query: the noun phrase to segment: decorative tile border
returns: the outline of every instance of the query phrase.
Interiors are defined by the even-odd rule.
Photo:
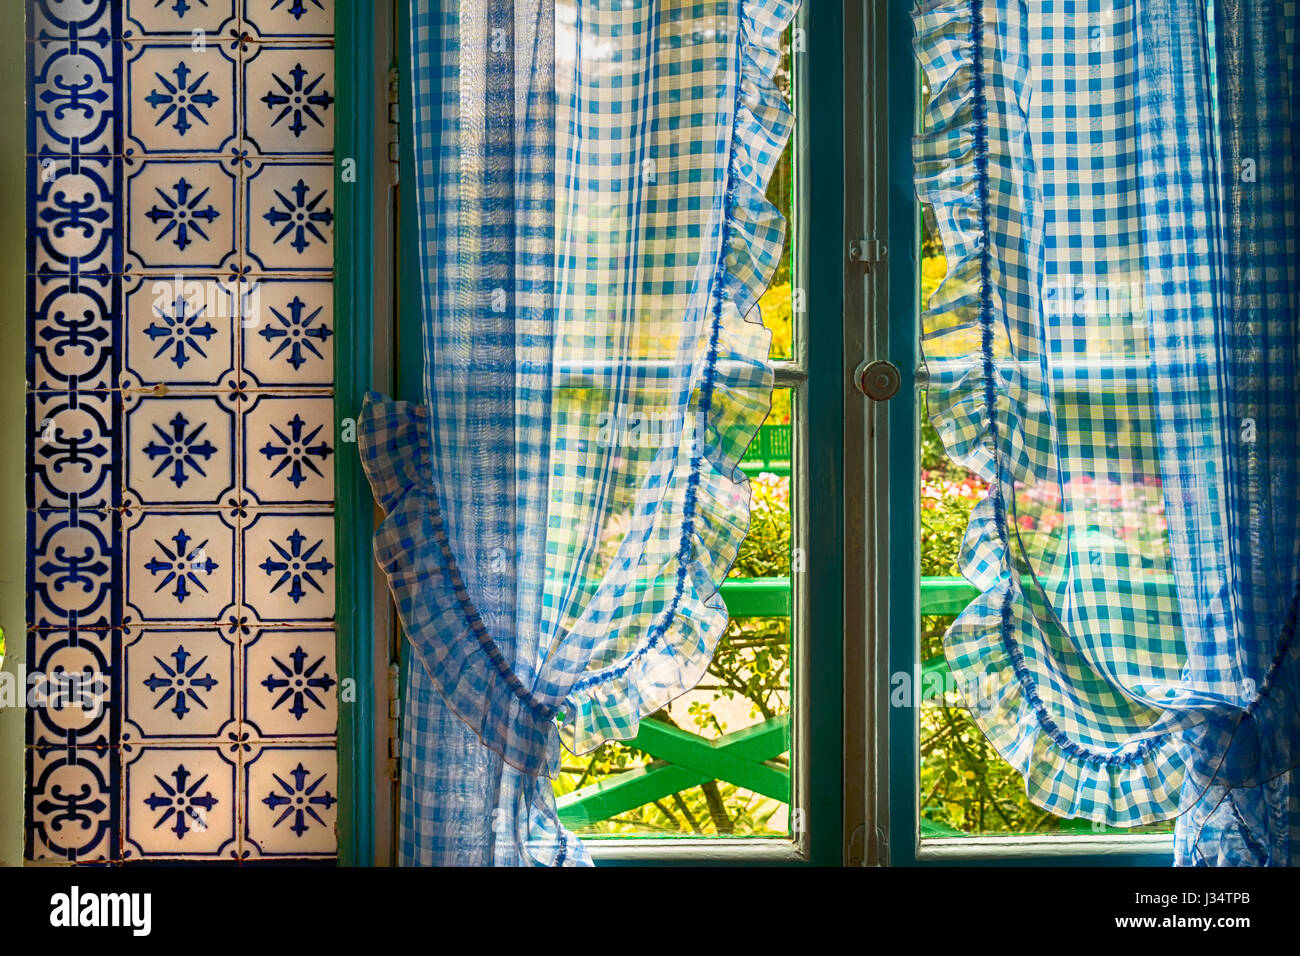
[[[28,480],[28,659],[43,700],[28,712],[27,854],[32,860],[82,862],[333,857],[335,852],[337,695],[334,632],[333,216],[333,0],[28,0]]]

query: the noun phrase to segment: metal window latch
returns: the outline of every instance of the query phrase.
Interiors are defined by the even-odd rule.
[[[881,240],[873,238],[853,239],[849,245],[848,255],[851,262],[867,264],[882,262],[887,256],[888,252],[886,244]]]
[[[901,384],[901,375],[898,368],[892,363],[886,360],[876,360],[869,363],[865,361],[859,364],[854,373],[854,383],[861,393],[874,401],[883,402],[893,398],[899,391]]]

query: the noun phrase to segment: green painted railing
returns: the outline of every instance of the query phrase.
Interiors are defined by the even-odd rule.
[[[631,745],[657,758],[646,766],[565,795],[558,800],[560,820],[571,829],[611,817],[712,780],[722,780],[782,802],[788,802],[790,789],[788,768],[766,763],[789,749],[789,718],[783,715],[757,725],[711,740],[655,720],[644,720]]]
[[[753,474],[764,472],[780,475],[789,475],[792,452],[792,430],[790,424],[764,424],[760,428],[756,436],[741,463],[746,472]]]
[[[656,720],[643,720],[638,735],[627,743],[654,758],[648,765],[572,792],[558,799],[559,816],[567,827],[576,828],[606,819],[712,780],[720,780],[782,802],[790,800],[789,768],[771,762],[789,750],[789,718],[784,715],[711,740]],[[723,583],[721,593],[732,619],[786,617],[791,614],[791,583],[788,577],[734,578]],[[920,607],[922,615],[949,615],[958,613],[980,592],[962,578],[922,577]],[[923,673],[947,670],[942,655],[923,662]]]

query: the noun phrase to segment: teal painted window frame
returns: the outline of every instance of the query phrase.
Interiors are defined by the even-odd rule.
[[[335,141],[336,249],[334,297],[336,322],[335,369],[335,411],[340,428],[357,418],[365,392],[374,387],[374,329],[371,320],[377,256],[374,224],[378,219],[373,182],[382,171],[376,168],[373,145],[380,117],[374,107],[375,20],[370,0],[336,0],[336,73]],[[374,524],[374,502],[357,454],[341,453],[335,464],[337,579],[336,633],[338,670],[341,680],[353,681],[354,699],[348,702],[341,687],[338,738],[339,783],[338,848],[340,865],[367,865],[374,860],[379,824],[375,811],[375,725],[382,703],[375,699],[374,628],[375,567],[371,547]]]

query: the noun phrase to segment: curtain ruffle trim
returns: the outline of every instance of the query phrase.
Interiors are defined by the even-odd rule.
[[[775,273],[784,243],[785,220],[764,192],[789,138],[794,114],[775,82],[782,37],[798,9],[798,0],[743,0],[738,9],[740,71],[727,170],[724,216],[719,254],[712,285],[712,317],[710,338],[687,414],[703,432],[688,474],[676,581],[669,605],[638,646],[618,663],[583,676],[571,688],[564,701],[561,735],[573,753],[586,753],[607,740],[634,738],[641,719],[694,687],[704,675],[729,617],[719,590],[749,529],[748,481],[738,465],[770,411],[773,372],[768,356],[770,337],[753,310]]]

